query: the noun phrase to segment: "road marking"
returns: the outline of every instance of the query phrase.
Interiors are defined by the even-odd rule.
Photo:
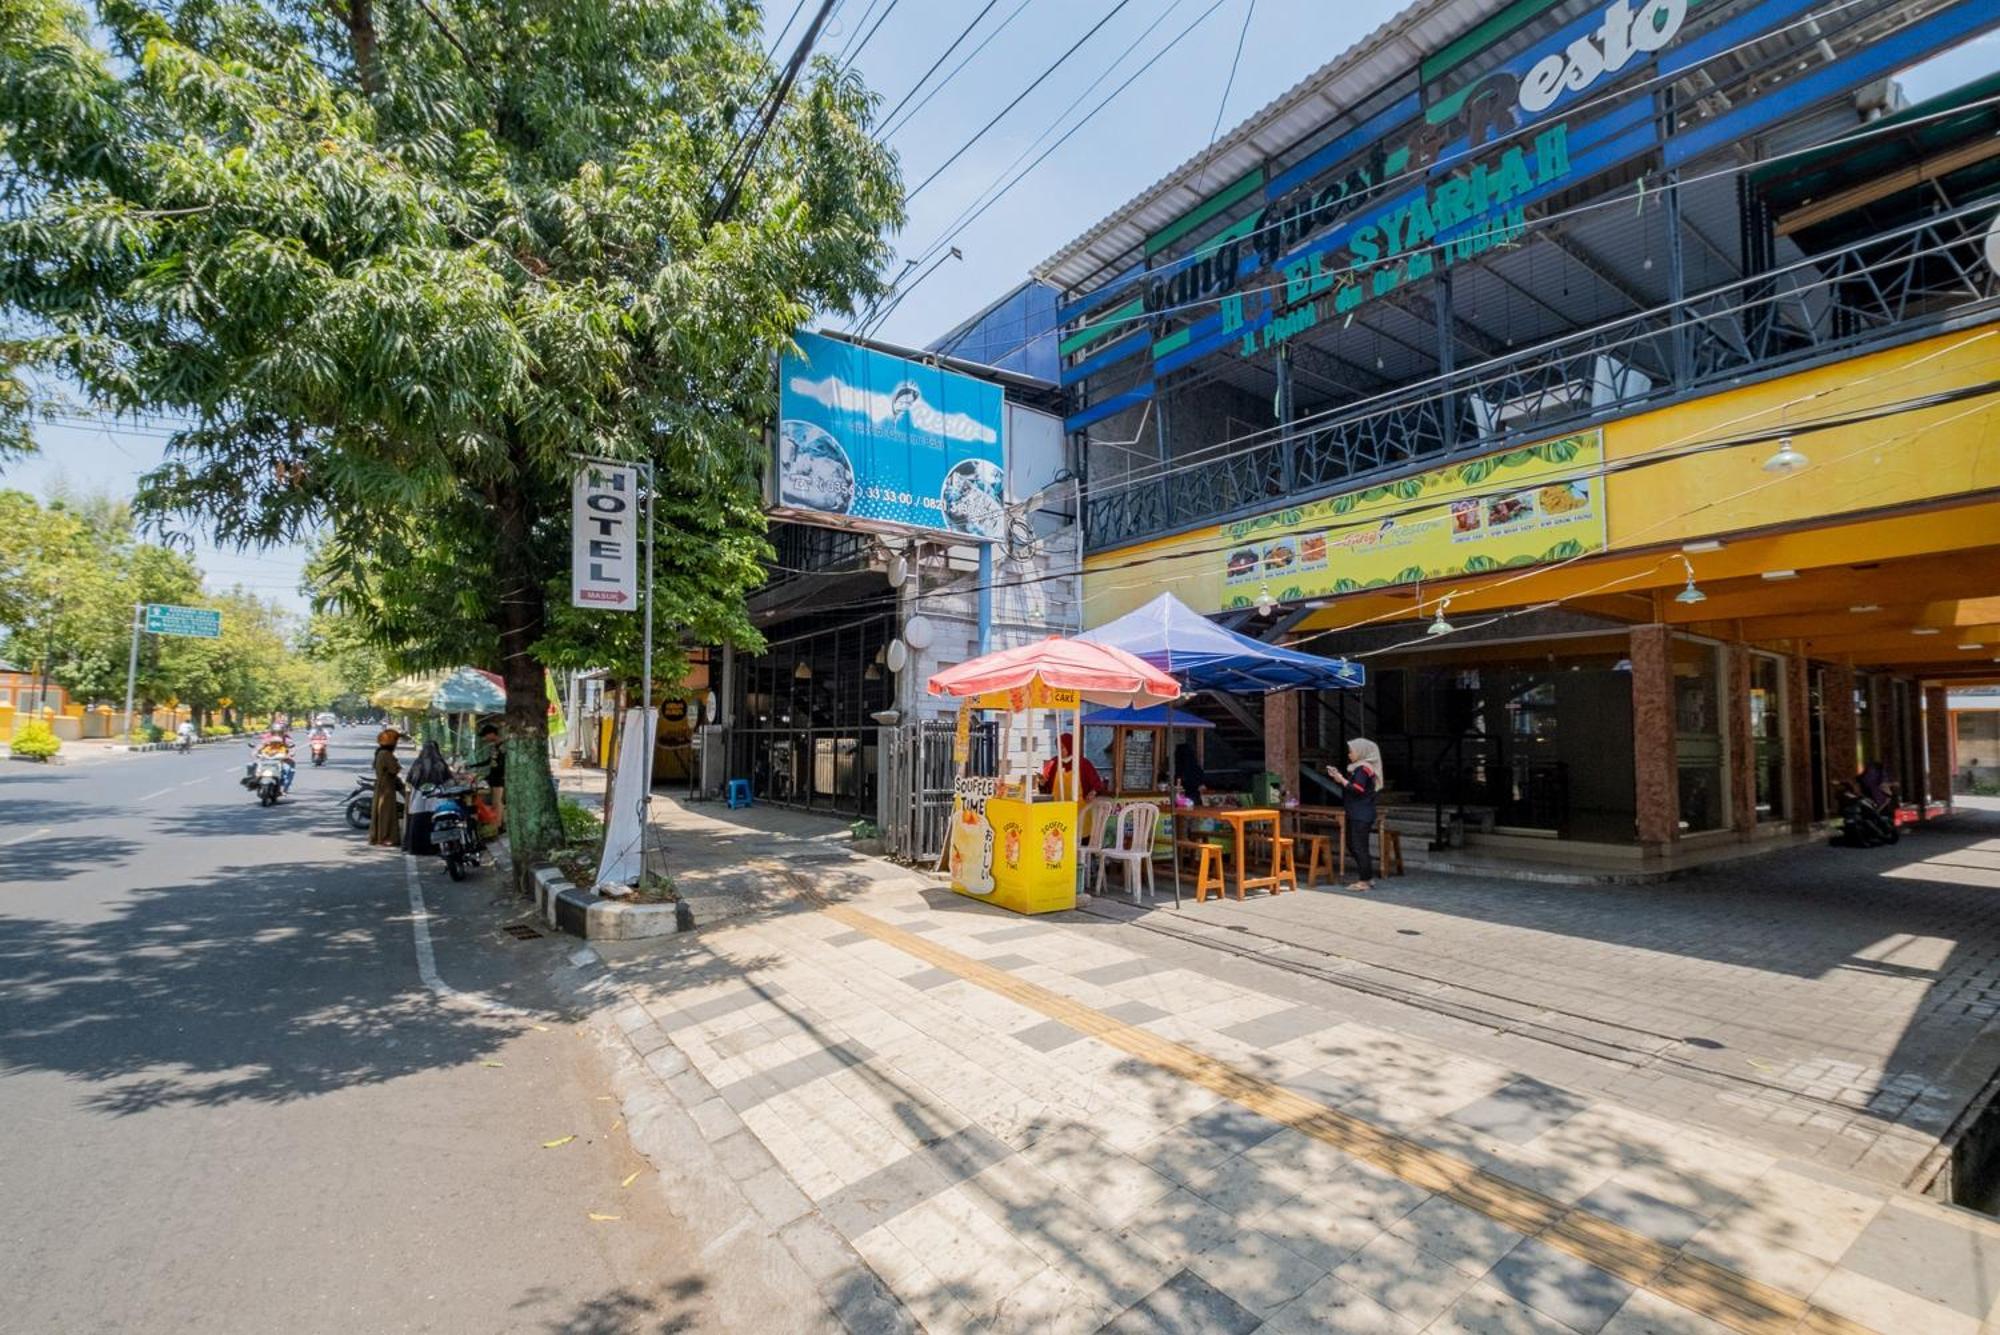
[[[1247,1109],[1329,1145],[1424,1190],[1443,1197],[1744,1335],[1775,1335],[1807,1329],[1819,1335],[1870,1335],[1871,1328],[1782,1290],[1668,1246],[1575,1205],[1566,1205],[1449,1153],[1408,1138],[1109,1015],[847,905],[828,902],[808,888],[804,890],[833,919],[1219,1095]]]
[[[42,827],[31,832],[0,842],[0,846],[11,846],[50,832],[53,827]]]
[[[430,991],[446,1004],[467,1005],[488,1013],[504,1015],[525,1015],[523,1011],[492,999],[480,993],[455,989],[443,981],[439,973],[429,925],[431,915],[424,899],[416,858],[405,851],[402,855],[405,869],[414,943],[420,977]]]
[[[225,769],[207,774],[163,788],[137,799],[141,803],[147,802],[177,790],[212,781],[216,774],[227,774],[234,773],[236,767],[233,765]]]

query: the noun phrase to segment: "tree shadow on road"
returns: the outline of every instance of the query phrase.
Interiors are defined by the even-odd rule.
[[[699,1301],[709,1289],[705,1279],[690,1275],[643,1291],[627,1286],[577,1303],[561,1314],[544,1318],[542,1328],[563,1335],[675,1335],[700,1328],[704,1314]],[[519,1310],[543,1307],[556,1295],[544,1287],[531,1290],[514,1306]]]
[[[217,1106],[243,1100],[275,1104],[478,1060],[500,1046],[523,1022],[442,1004],[419,984],[411,967],[409,930],[397,896],[341,894],[329,881],[341,868],[322,860],[224,868],[181,883],[133,890],[108,917],[83,922],[0,915],[0,1071],[52,1071],[92,1083],[83,1105],[114,1117],[170,1106]]]

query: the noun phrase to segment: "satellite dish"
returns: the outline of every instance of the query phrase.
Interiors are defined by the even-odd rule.
[[[907,664],[909,655],[907,647],[901,639],[895,639],[888,644],[886,654],[886,665],[892,673],[900,673]]]
[[[909,569],[907,558],[900,553],[891,557],[887,567],[887,578],[889,585],[893,588],[900,588],[908,577]]]
[[[906,621],[901,638],[912,648],[922,650],[931,646],[934,638],[934,629],[930,621],[922,615],[913,615]]]
[[[718,716],[718,701],[715,691],[711,690],[706,693],[704,702],[705,706],[704,715],[707,722],[714,722]]]
[[[1989,268],[2000,274],[2000,213],[1996,213],[1989,224],[1984,242],[1984,253]]]

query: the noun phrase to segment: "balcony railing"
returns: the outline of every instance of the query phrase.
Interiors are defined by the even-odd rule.
[[[1307,500],[1377,477],[1562,433],[1754,373],[1859,350],[1922,326],[2000,308],[2000,287],[1981,254],[1982,237],[2000,202],[1990,198],[1821,254],[1756,273],[1685,299],[1375,396],[1242,441],[1221,442],[1123,478],[1089,480],[1085,513],[1087,545],[1093,551]]]

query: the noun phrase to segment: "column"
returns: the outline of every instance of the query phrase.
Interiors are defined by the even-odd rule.
[[[1857,772],[1858,721],[1854,704],[1855,674],[1850,666],[1831,665],[1825,669],[1822,706],[1825,737],[1825,758],[1826,808],[1829,813],[1839,812],[1839,787]]]
[[[1669,631],[1665,625],[1655,624],[1635,627],[1631,633],[1633,712],[1633,760],[1635,776],[1636,831],[1639,844],[1650,854],[1666,853],[1678,836],[1678,777]]]
[[[1750,652],[1744,644],[1727,645],[1724,656],[1724,701],[1728,722],[1726,737],[1731,827],[1741,839],[1750,837],[1756,830],[1755,786],[1756,782],[1755,757],[1756,742],[1753,736],[1750,706],[1751,670]]]
[[[1928,782],[1926,788],[1925,800],[1952,803],[1952,776],[1954,770],[1952,724],[1946,687],[1939,685],[1930,685],[1923,688],[1923,703]]]
[[[1788,813],[1792,832],[1802,834],[1810,830],[1812,815],[1810,669],[1806,659],[1792,654],[1785,659],[1785,743],[1787,750],[1787,780]]]
[[[1265,768],[1279,777],[1279,783],[1284,791],[1297,794],[1301,783],[1300,766],[1300,697],[1296,690],[1266,694],[1263,703],[1265,754]]]

